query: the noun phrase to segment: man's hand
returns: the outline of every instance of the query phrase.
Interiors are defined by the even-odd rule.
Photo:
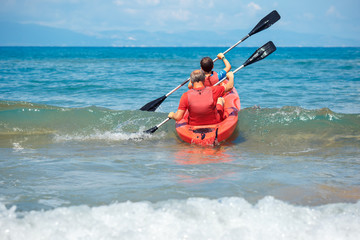
[[[173,119],[175,113],[174,112],[170,112],[168,115],[168,118]]]
[[[222,59],[225,58],[224,54],[223,53],[219,53],[217,56],[218,59]]]
[[[227,78],[227,79],[231,79],[232,78],[233,80],[234,76],[234,73],[231,71],[226,74]]]
[[[172,112],[171,111],[168,115],[169,118],[174,120],[177,121],[181,120],[183,118],[185,111],[186,110],[182,110],[178,109],[176,113]]]

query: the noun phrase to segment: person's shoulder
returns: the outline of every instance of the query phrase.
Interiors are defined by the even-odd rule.
[[[189,90],[183,93],[181,97],[182,98],[187,97],[189,91],[193,89],[189,89]]]
[[[187,108],[188,102],[188,96],[187,92],[184,92],[181,97],[179,103],[179,109],[184,110]]]
[[[219,80],[224,79],[222,78],[226,77],[227,72],[224,70],[220,70],[222,71],[217,72]]]

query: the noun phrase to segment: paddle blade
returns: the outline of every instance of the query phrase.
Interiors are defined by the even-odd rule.
[[[151,134],[155,132],[158,128],[157,126],[154,127],[149,129],[145,131],[144,132],[144,133]]]
[[[274,10],[262,19],[260,21],[252,30],[249,34],[249,36],[250,36],[268,28],[280,19],[280,16],[276,10]]]
[[[275,51],[276,49],[276,48],[272,41],[270,41],[255,51],[251,57],[242,65],[247,66],[251,64],[261,60],[265,58]]]
[[[140,110],[145,111],[150,111],[154,112],[166,98],[165,94],[164,96],[161,97],[148,103],[141,108],[140,109]]]

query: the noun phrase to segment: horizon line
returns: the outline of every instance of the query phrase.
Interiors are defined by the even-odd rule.
[[[206,46],[175,46],[177,45],[172,46],[168,46],[164,45],[165,46],[147,45],[125,45],[119,46],[101,45],[97,46],[97,45],[47,45],[0,45],[0,47],[10,47],[8,48],[15,47],[56,47],[60,48],[62,47],[67,48],[65,47],[74,48],[79,47],[79,48],[83,47],[96,48],[96,47],[103,48],[216,48],[229,47],[228,45]],[[316,45],[312,46],[300,45],[278,45],[275,47],[280,48],[360,48],[360,44],[359,46],[344,45],[340,46],[333,45],[327,46]],[[260,46],[242,46],[242,48],[255,48]]]

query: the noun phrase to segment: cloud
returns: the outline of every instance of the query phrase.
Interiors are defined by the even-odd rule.
[[[303,15],[304,19],[310,20],[310,21],[314,19],[314,15],[311,13],[304,13]]]
[[[253,2],[249,2],[251,3],[247,4],[247,8],[250,10],[255,11],[261,10],[261,7],[257,4]]]
[[[153,5],[158,5],[160,2],[160,0],[145,0],[146,3]]]
[[[263,8],[259,7],[261,6],[253,2],[249,2],[251,3],[247,4],[247,8],[248,12],[250,15],[254,15]]]
[[[330,6],[327,11],[326,14],[327,15],[329,16],[333,16],[337,18],[343,18],[343,17],[340,13],[335,7],[336,6]]]
[[[139,13],[140,10],[132,8],[127,8],[123,9],[124,12],[131,15],[135,15]]]
[[[125,4],[126,3],[122,0],[114,0],[113,3],[118,6],[121,6]]]
[[[155,6],[160,4],[160,0],[136,0],[135,2],[133,1],[131,2],[123,0],[114,0],[113,3],[118,6],[130,5],[135,7],[148,6]]]
[[[112,31],[122,31],[143,30],[152,32],[163,31],[168,32],[183,31],[203,29],[211,31],[222,31],[236,29],[251,29],[255,23],[272,10],[277,9],[283,18],[276,24],[278,28],[307,33],[319,32],[329,34],[349,36],[353,36],[357,39],[359,35],[359,26],[353,22],[359,22],[359,16],[358,12],[360,0],[345,0],[352,3],[343,4],[332,1],[323,0],[319,2],[312,0],[295,1],[281,0],[250,0],[246,1],[232,0],[225,0],[221,1],[211,0],[114,0],[107,1],[96,0],[0,0],[0,21],[23,23],[30,23],[52,27],[61,28],[83,33],[94,35]],[[272,29],[269,33],[276,32]],[[328,28],[324,29],[325,24]]]
[[[189,11],[181,9],[177,10],[174,10],[169,12],[168,17],[170,19],[172,19],[180,21],[186,21],[190,19],[190,17],[191,13]]]

